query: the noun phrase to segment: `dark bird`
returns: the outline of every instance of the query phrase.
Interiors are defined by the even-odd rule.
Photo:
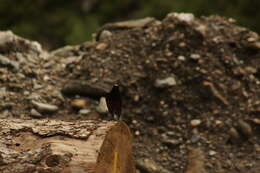
[[[122,120],[121,119],[120,115],[121,117],[122,103],[121,96],[119,88],[120,87],[116,84],[115,84],[112,89],[107,95],[106,97],[106,101],[109,113],[114,117],[114,119],[118,120]]]

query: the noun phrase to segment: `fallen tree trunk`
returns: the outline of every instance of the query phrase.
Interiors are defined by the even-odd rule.
[[[0,172],[9,173],[59,173],[134,173],[135,171],[132,155],[132,138],[128,126],[123,122],[91,121],[78,121],[68,122],[57,120],[33,120],[11,119],[2,119],[0,122]]]

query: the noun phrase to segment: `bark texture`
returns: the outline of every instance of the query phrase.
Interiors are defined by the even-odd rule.
[[[92,121],[79,121],[67,122],[59,120],[33,120],[11,119],[2,119],[0,122],[0,172],[7,173],[81,173],[134,173],[135,171],[132,154],[132,137],[128,127],[124,122]]]

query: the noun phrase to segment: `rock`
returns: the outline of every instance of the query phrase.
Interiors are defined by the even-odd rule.
[[[231,127],[228,132],[228,133],[230,137],[229,140],[230,138],[230,142],[234,143],[232,144],[238,143],[241,137],[240,136],[237,130],[233,127]]]
[[[4,99],[2,98],[4,97],[8,94],[7,93],[6,87],[1,87],[0,90],[0,99]]]
[[[212,150],[210,150],[209,153],[210,156],[212,156],[216,154],[217,154],[217,152]]]
[[[80,109],[79,112],[79,114],[84,115],[86,115],[90,113],[92,111],[88,109]]]
[[[86,107],[87,105],[87,100],[83,98],[75,98],[77,99],[73,99],[71,102],[71,106],[74,108],[78,109],[82,109]]]
[[[198,54],[191,54],[190,57],[191,58],[195,60],[201,59],[199,58],[202,57]]]
[[[0,32],[0,47],[4,46],[8,43],[12,42],[14,39],[13,40],[14,35],[11,31],[8,31],[4,32]]]
[[[253,67],[249,66],[245,67],[244,69],[247,74],[252,74],[257,73],[257,69]]]
[[[104,43],[99,43],[96,47],[97,50],[103,50],[107,48],[108,46],[108,44]]]
[[[147,119],[147,121],[152,122],[155,120],[154,116],[149,116],[145,119]]]
[[[138,121],[134,119],[133,121],[132,119],[132,123],[136,125],[137,123],[138,125]]]
[[[47,75],[44,75],[43,80],[45,81],[49,81],[50,79],[51,78]]]
[[[155,87],[160,88],[168,87],[169,86],[173,86],[177,84],[177,83],[174,77],[166,77],[168,78],[160,79],[156,79],[155,84],[154,82]]]
[[[15,35],[10,31],[3,31],[5,32],[0,32],[0,51],[3,52],[13,52],[34,53],[39,54],[43,52],[41,45],[38,42],[34,41],[27,40]]]
[[[195,18],[193,14],[189,13],[169,13],[167,16],[167,18],[172,18],[176,19],[181,22],[185,22],[189,23],[193,21]]]
[[[191,120],[190,125],[191,123],[191,126],[195,127],[201,124],[201,120],[197,119],[193,119],[195,120]]]
[[[137,168],[144,172],[155,173],[169,173],[171,172],[166,169],[162,167],[153,161],[154,160],[149,159],[138,159],[136,163]]]
[[[181,55],[176,58],[181,61],[185,61],[186,59],[186,57],[185,56],[181,56]]]
[[[29,96],[30,92],[28,91],[24,91],[23,93],[25,96]]]
[[[87,96],[96,99],[100,99],[100,97],[104,96],[108,93],[109,89],[108,87],[97,84],[93,84],[89,82],[85,81],[78,81],[74,80],[76,81],[70,81],[62,88],[61,92],[66,95],[78,95]]]
[[[65,57],[69,57],[74,56],[76,51],[78,51],[77,49],[79,48],[76,46],[66,46],[55,50],[51,52],[51,56],[52,55],[65,58]]]
[[[33,88],[37,90],[37,89],[41,89],[43,86],[39,84],[38,84],[35,82],[34,81]]]
[[[6,118],[10,117],[11,114],[10,113],[8,110],[4,110],[3,112],[0,112],[0,118]]]
[[[108,111],[107,105],[106,102],[105,97],[101,97],[99,103],[99,104],[96,108],[97,112],[101,113],[102,114],[109,112]]]
[[[180,144],[181,144],[181,141],[176,139],[164,139],[162,142],[169,147],[175,147]]]
[[[254,118],[252,121],[256,124],[260,125],[260,119]]]
[[[37,110],[33,109],[32,108],[30,114],[32,117],[39,118],[43,118],[42,114],[40,114]]]
[[[136,136],[139,136],[140,135],[140,131],[138,130],[136,130],[135,133]]]
[[[196,134],[192,135],[190,139],[191,143],[197,143],[201,138],[201,136],[199,135]]]
[[[36,93],[31,93],[30,95],[28,94],[28,91],[25,93],[24,94],[29,95],[29,97],[28,95],[27,99],[32,100],[38,100],[42,97],[38,94]]]
[[[106,30],[102,30],[104,31],[101,31],[99,38],[101,41],[109,38],[113,35],[110,31]]]
[[[156,18],[149,17],[148,17],[141,19],[131,20],[119,22],[107,24],[103,27],[106,28],[119,28],[117,29],[122,28],[135,28],[139,27],[137,28],[143,27],[149,24],[150,23],[157,21],[154,19]]]
[[[155,23],[160,23],[160,21],[159,21],[154,18],[150,17],[146,17],[146,18],[134,20],[125,21],[121,22],[109,23],[105,25],[100,29],[96,35],[95,41],[96,39],[97,41],[101,40],[101,33],[105,30],[111,32],[112,34],[114,30],[119,30],[135,28],[141,28],[147,26],[148,24]]]
[[[224,123],[223,122],[219,120],[215,120],[215,125],[220,126]]]
[[[37,110],[41,112],[52,113],[56,112],[58,109],[58,107],[54,105],[43,103],[42,103],[32,100],[32,104],[36,107]]]
[[[57,98],[63,101],[65,101],[65,100],[60,90],[53,90],[52,95]]]
[[[15,70],[19,70],[19,63],[18,63],[15,61],[10,60],[10,59],[4,56],[0,55],[0,66],[8,67],[11,68]]]
[[[252,137],[253,132],[252,127],[246,122],[242,120],[239,120],[238,122],[238,126],[239,130],[243,133],[241,134],[245,135],[248,139],[251,135]]]

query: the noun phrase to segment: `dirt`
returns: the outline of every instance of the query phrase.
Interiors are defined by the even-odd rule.
[[[195,18],[192,14],[181,14],[171,13],[161,21],[152,19],[134,23],[129,22],[106,25],[96,33],[96,41],[88,42],[74,46],[68,46],[52,52],[45,52],[38,44],[27,41],[22,38],[12,35],[15,39],[0,42],[0,54],[12,61],[8,63],[0,62],[0,114],[2,118],[12,117],[29,118],[27,117],[69,119],[106,119],[109,114],[98,109],[99,97],[108,91],[115,82],[121,86],[123,101],[123,114],[124,120],[131,127],[135,140],[134,149],[138,172],[169,172],[182,173],[199,172],[222,173],[248,172],[253,173],[260,172],[260,117],[260,43],[259,36],[254,32],[236,25],[234,20],[215,16]],[[38,108],[34,101],[50,104],[42,110]]]

